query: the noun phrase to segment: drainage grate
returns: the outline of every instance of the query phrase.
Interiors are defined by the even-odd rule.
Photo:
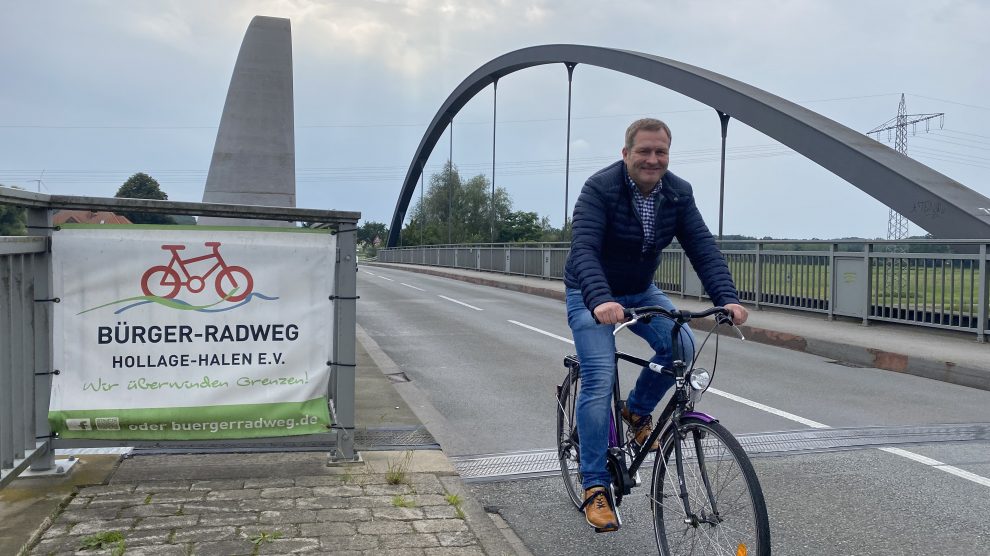
[[[737,438],[750,455],[778,455],[788,453],[811,453],[905,444],[923,444],[941,442],[990,441],[990,422],[964,425],[933,425],[801,430],[785,432],[742,435]],[[486,455],[450,457],[455,467],[465,482],[489,482],[554,476],[560,473],[557,455],[555,449]]]
[[[439,449],[440,446],[424,426],[403,428],[397,427],[374,429],[355,430],[355,448],[359,450],[411,449]]]

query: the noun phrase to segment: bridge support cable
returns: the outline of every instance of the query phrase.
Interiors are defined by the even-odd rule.
[[[491,209],[491,237],[490,241],[494,244],[496,240],[495,235],[495,172],[496,154],[497,102],[497,89],[498,79],[493,80],[493,118],[492,141],[492,161]]]
[[[828,118],[770,93],[734,79],[688,64],[639,52],[591,46],[562,44],[538,46],[517,50],[493,59],[468,76],[448,97],[427,129],[411,162],[396,205],[387,246],[394,247],[418,177],[420,162],[428,157],[455,114],[472,98],[496,79],[533,66],[560,63],[586,64],[613,70],[654,83],[694,99],[720,111],[782,143],[905,216],[940,239],[963,238],[990,238],[990,199],[938,172],[862,134]]]
[[[448,211],[447,218],[448,240],[447,245],[452,244],[451,234],[452,218],[453,220],[452,209],[453,165],[452,157],[453,143],[453,119],[451,118],[449,125],[449,145],[448,162],[447,181]]]
[[[726,148],[728,123],[730,119],[729,115],[719,110],[716,110],[720,120],[721,128],[721,153],[720,176],[719,199],[719,212],[718,235],[718,240],[720,247],[723,239],[723,223],[724,201],[725,167]]]
[[[425,245],[425,229],[426,225],[425,218],[425,214],[426,214],[424,201],[425,189],[425,163],[422,162],[420,172],[420,190],[421,194],[420,203],[420,246]]]
[[[568,75],[567,114],[567,121],[566,125],[567,129],[566,142],[565,167],[564,215],[562,229],[562,235],[561,240],[565,239],[568,227],[569,199],[569,181],[571,132],[572,108],[572,91],[573,71],[576,66],[576,63],[565,62]]]

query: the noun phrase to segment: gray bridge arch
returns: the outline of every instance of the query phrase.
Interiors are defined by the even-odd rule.
[[[387,247],[396,247],[407,209],[425,164],[444,131],[458,111],[479,92],[502,77],[530,67],[556,63],[586,64],[612,70],[643,79],[693,98],[762,132],[820,165],[903,215],[938,238],[990,239],[990,199],[938,172],[850,128],[780,97],[723,75],[673,60],[638,52],[582,45],[545,45],[520,49],[493,59],[468,76],[447,98],[430,124],[419,145],[407,172],[392,219]]]

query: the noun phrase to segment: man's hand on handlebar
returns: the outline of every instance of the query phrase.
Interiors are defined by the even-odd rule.
[[[744,324],[748,318],[748,312],[741,304],[724,304],[724,308],[731,312],[731,319],[733,324],[738,326]]]
[[[617,324],[625,321],[624,309],[622,305],[616,302],[605,302],[595,307],[593,311],[594,316],[598,323],[603,324]]]

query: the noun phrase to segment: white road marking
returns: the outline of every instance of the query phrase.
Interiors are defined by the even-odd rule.
[[[483,309],[457,300],[443,295],[438,295],[438,297],[442,298],[477,311],[482,311]]]
[[[914,461],[971,481],[990,488],[990,479],[981,476],[944,463],[909,451],[897,448],[886,447],[878,449],[883,451],[909,459]]]
[[[378,275],[377,277],[381,278],[388,281],[394,281],[393,279],[385,277],[385,276]]]
[[[364,272],[370,276],[378,276],[378,275],[373,273],[366,270]]]
[[[915,453],[898,448],[884,447],[878,449],[934,468],[990,488],[990,479]],[[711,387],[706,391],[722,397],[778,416],[817,429],[831,429],[831,426],[781,410],[723,391]],[[572,340],[514,320],[508,320],[513,324],[573,345]]]
[[[426,290],[420,288],[406,283],[401,283],[401,285],[420,291],[425,292]]]
[[[512,320],[507,321],[516,325],[530,330],[562,341],[573,345],[574,344],[573,340],[551,333],[529,325]]]
[[[833,428],[820,422],[804,418],[794,414],[765,405],[733,394],[710,387],[707,392],[741,403],[760,410],[803,424],[812,428],[823,429]]]

